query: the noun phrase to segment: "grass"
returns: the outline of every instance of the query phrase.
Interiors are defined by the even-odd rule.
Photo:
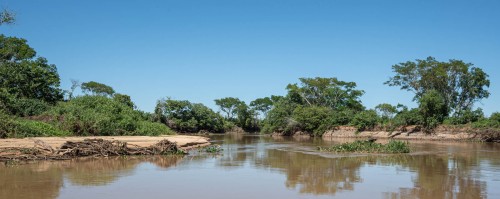
[[[222,147],[220,145],[214,144],[216,145],[212,145],[199,149],[202,151],[209,153],[219,153],[223,151]]]
[[[385,144],[376,143],[374,142],[358,140],[350,143],[345,143],[328,147],[318,147],[318,150],[323,151],[342,153],[354,152],[363,153],[410,153],[410,148],[408,142],[399,141],[395,140],[390,140],[389,143]]]

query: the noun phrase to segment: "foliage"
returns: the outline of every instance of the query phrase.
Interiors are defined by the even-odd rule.
[[[358,131],[364,131],[362,130],[372,129],[375,127],[379,120],[379,118],[375,110],[367,110],[358,113],[354,116],[350,124],[358,129]]]
[[[48,63],[47,59],[41,57],[35,58],[36,52],[28,45],[26,40],[14,37],[7,37],[3,35],[0,35],[0,88],[4,89],[16,98],[26,98],[43,100],[49,103],[54,103],[63,99],[62,91],[59,87],[60,81],[56,66]]]
[[[273,101],[271,98],[267,97],[263,98],[258,98],[253,101],[250,103],[250,107],[253,107],[251,108],[257,111],[260,111],[264,116],[268,114],[266,113],[271,109],[273,105]]]
[[[449,118],[447,118],[444,122],[444,124],[453,125],[457,125],[473,123],[483,119],[484,118],[484,114],[482,110],[482,109],[479,108],[473,111],[469,110],[465,110],[461,115],[453,116]]]
[[[150,136],[169,135],[176,134],[172,130],[165,125],[163,124],[150,122],[148,121],[140,121],[137,123],[137,127],[135,131],[125,134],[128,135],[137,135]]]
[[[209,108],[201,104],[192,103],[186,100],[181,101],[177,100],[168,99],[166,100],[159,100],[157,104],[157,114],[161,114],[165,119],[166,123],[169,127],[178,131],[185,132],[197,132],[203,130],[211,132],[223,132],[224,124],[224,119],[218,114],[214,112]]]
[[[62,136],[66,136],[70,135],[70,132],[61,130],[57,128],[50,124],[44,122],[38,121],[19,119],[18,119],[14,121],[14,128],[8,135],[8,137],[14,138],[35,137],[41,137]]]
[[[364,140],[365,141],[357,140],[351,143],[345,143],[326,148],[324,147],[317,147],[321,151],[325,151],[342,153],[349,152],[372,153],[410,153],[410,148],[407,142],[400,141],[394,140],[390,140],[388,144],[382,144]]]
[[[425,60],[416,60],[416,62],[409,61],[404,63],[397,64],[391,67],[396,74],[384,83],[393,86],[397,86],[404,90],[415,92],[415,100],[419,101],[424,95],[432,90],[442,95],[447,109],[447,114],[452,113],[455,115],[462,115],[463,111],[471,109],[475,102],[485,98],[489,97],[489,93],[486,89],[490,84],[487,74],[481,69],[470,63],[466,63],[460,60],[450,60],[447,62],[441,62],[430,56]]]
[[[87,93],[87,92],[91,93],[95,95],[106,96],[112,96],[115,92],[113,88],[107,85],[93,81],[89,81],[91,82],[85,82],[81,84],[81,88],[83,92]]]
[[[135,108],[135,105],[131,99],[129,95],[121,94],[119,93],[115,93],[113,96],[113,98],[114,100],[123,104],[131,108]]]
[[[15,125],[13,117],[4,112],[1,108],[0,110],[0,138],[6,138],[13,130]]]
[[[312,133],[316,136],[320,136],[333,125],[329,119],[332,115],[332,111],[329,107],[307,106],[309,107],[303,106],[298,106],[293,112],[292,116],[295,121],[298,122],[298,128],[303,131],[307,132]]]
[[[247,131],[256,131],[259,129],[258,124],[257,114],[254,110],[249,108],[245,103],[241,103],[236,107],[235,111],[237,116],[235,120],[233,120],[236,125]]]
[[[381,117],[382,121],[387,121],[392,119],[398,112],[397,107],[386,103],[384,103],[376,106],[375,109],[376,110],[378,115]]]
[[[293,112],[298,105],[291,100],[291,99],[287,97],[278,101],[274,104],[274,108],[269,111],[266,117],[263,122],[262,132],[267,133],[279,132],[280,133],[290,133],[297,127],[297,122],[293,120],[292,115]]]
[[[15,14],[8,10],[4,9],[4,10],[0,12],[0,25],[5,24],[11,24],[15,22]]]
[[[208,153],[220,153],[224,150],[223,149],[220,145],[214,144],[216,145],[212,145],[202,148],[201,150]]]
[[[225,97],[227,98],[216,99],[214,100],[216,105],[220,107],[220,110],[226,113],[226,119],[235,119],[235,115],[237,114],[237,108],[242,104],[244,104],[244,102],[243,102],[237,98],[229,97]]]
[[[422,121],[424,120],[418,109],[414,108],[409,110],[405,107],[395,116],[393,120],[395,126],[400,126],[419,125],[423,125],[424,122]]]
[[[289,98],[296,103],[311,106],[316,106],[329,107],[334,110],[350,109],[359,111],[364,109],[359,99],[365,92],[361,90],[355,90],[357,83],[341,81],[336,78],[325,78],[317,77],[315,78],[300,78],[301,83],[300,86],[296,84],[289,84],[287,87]]]
[[[438,91],[434,90],[430,90],[422,96],[419,100],[419,111],[423,119],[423,123],[424,127],[428,130],[433,128],[442,123],[446,117],[448,112],[448,108],[445,101],[443,97]]]
[[[49,111],[46,115],[52,117],[52,123],[63,130],[69,131],[76,135],[127,135],[125,134],[141,135],[141,133],[150,133],[140,128],[141,121],[145,121],[141,112],[133,110],[132,108],[114,100],[103,96],[79,96],[67,102],[61,102]]]

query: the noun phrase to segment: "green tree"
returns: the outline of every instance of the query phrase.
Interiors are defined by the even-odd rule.
[[[397,107],[391,105],[386,103],[384,103],[376,106],[375,109],[380,117],[383,119],[381,120],[387,121],[393,118],[398,112]]]
[[[267,97],[263,98],[258,98],[251,102],[250,105],[254,110],[259,111],[264,115],[264,117],[266,116],[268,111],[272,108],[273,104],[273,102],[271,98]]]
[[[427,93],[432,90],[437,91],[443,98],[448,109],[448,114],[461,115],[467,110],[471,110],[475,102],[485,98],[489,97],[489,93],[487,89],[490,84],[487,74],[481,69],[470,63],[466,63],[460,60],[450,60],[447,62],[441,62],[432,57],[422,60],[416,60],[416,62],[409,61],[404,63],[396,64],[391,67],[396,74],[384,83],[390,86],[397,86],[404,90],[415,92],[414,100],[419,100]]]
[[[82,91],[87,92],[89,92],[95,95],[106,96],[112,96],[115,92],[113,88],[107,85],[93,81],[89,81],[91,82],[86,82],[81,84],[81,87]]]
[[[351,109],[360,111],[364,109],[359,98],[365,93],[361,90],[356,90],[356,82],[349,82],[341,81],[336,78],[325,78],[317,77],[315,78],[300,78],[301,84],[289,84],[287,87],[289,97],[297,103],[312,106],[318,106],[329,107],[334,110]]]
[[[419,111],[423,118],[423,123],[424,127],[428,130],[433,128],[442,123],[446,117],[448,113],[448,109],[445,98],[441,94],[441,93],[435,90],[428,90],[419,100]]]
[[[39,99],[52,104],[63,99],[62,91],[59,87],[60,83],[60,79],[55,65],[48,63],[47,59],[40,57],[35,57],[36,53],[28,44],[26,40],[14,37],[7,37],[3,35],[0,35],[0,87],[17,99],[24,98]]]
[[[229,119],[234,120],[235,118],[237,107],[243,103],[244,105],[244,102],[243,102],[237,98],[229,97],[225,97],[227,98],[216,99],[214,100],[217,106],[219,106],[220,110],[226,113],[226,119]]]
[[[129,95],[122,94],[118,93],[115,93],[113,96],[113,98],[114,100],[119,102],[129,107],[134,109],[135,107],[135,105],[131,99]]]
[[[186,100],[177,100],[168,99],[164,100],[159,100],[157,104],[156,113],[154,114],[161,114],[160,118],[164,117],[167,125],[171,128],[177,130],[181,132],[197,132],[203,130],[216,133],[217,132],[223,132],[224,128],[224,120],[221,116],[202,104],[192,103]]]
[[[15,14],[12,12],[6,9],[4,9],[4,10],[0,12],[0,25],[5,24],[11,24],[15,22]]]

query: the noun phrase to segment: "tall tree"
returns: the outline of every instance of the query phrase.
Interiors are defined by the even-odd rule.
[[[467,110],[471,110],[475,102],[485,98],[489,97],[489,93],[487,89],[490,84],[487,74],[481,68],[475,67],[470,63],[466,63],[461,60],[450,60],[447,62],[441,62],[432,57],[422,60],[417,59],[415,62],[410,61],[391,66],[393,70],[396,74],[384,83],[390,86],[397,86],[404,90],[415,92],[414,100],[420,100],[428,91],[433,90],[437,92],[443,97],[448,110],[448,114],[452,113],[458,116]]]
[[[264,116],[265,117],[268,111],[272,108],[273,104],[273,103],[272,99],[268,97],[263,97],[265,98],[258,98],[251,102],[250,103],[251,108],[257,111],[260,111]]]
[[[364,109],[359,98],[364,94],[364,91],[355,89],[357,85],[355,82],[349,82],[341,81],[336,78],[325,78],[318,77],[314,78],[300,78],[301,84],[290,84],[287,86],[289,98],[301,104],[312,106],[320,106],[329,107],[335,110],[351,109],[356,110],[360,110]]]
[[[216,99],[214,100],[217,106],[219,106],[220,110],[226,113],[226,119],[235,119],[235,115],[237,114],[237,109],[239,105],[243,104],[245,103],[237,98],[229,97],[225,97],[227,98]]]
[[[36,57],[36,51],[28,45],[26,40],[14,37],[7,37],[3,35],[0,35],[0,88],[4,88],[7,92],[17,98],[26,98],[37,99],[52,103],[63,99],[62,90],[59,88],[60,84],[60,79],[55,65],[48,63],[47,59],[40,57]]]
[[[89,81],[91,82],[86,82],[81,84],[81,89],[85,92],[89,92],[95,95],[106,96],[112,96],[115,92],[113,88],[107,85],[93,81]]]

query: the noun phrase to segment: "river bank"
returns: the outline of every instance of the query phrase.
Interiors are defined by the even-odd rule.
[[[209,138],[198,136],[175,135],[171,136],[103,136],[81,137],[38,137],[18,139],[0,139],[0,161],[5,161],[14,160],[18,161],[35,160],[56,160],[90,156],[102,156],[100,157],[127,155],[153,155],[183,152],[191,149],[210,145]]]
[[[486,142],[500,142],[500,131],[496,130],[453,127],[443,125],[436,128],[431,132],[426,132],[417,126],[410,126],[397,129],[391,132],[382,130],[376,130],[358,131],[357,127],[343,126],[338,127],[333,130],[326,131],[322,136],[324,139],[341,138],[366,138],[389,139],[412,140],[446,141],[463,141]],[[297,137],[307,137],[311,136],[310,134],[303,132],[295,132],[290,136]],[[282,134],[274,133],[273,136],[282,136]]]

